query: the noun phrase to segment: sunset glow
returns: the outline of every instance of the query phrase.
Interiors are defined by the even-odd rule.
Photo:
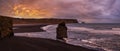
[[[13,8],[13,12],[12,13],[16,16],[23,17],[27,17],[31,18],[29,17],[34,18],[35,17],[36,18],[37,17],[42,18],[47,17],[51,17],[52,15],[53,14],[49,12],[51,11],[44,9],[37,9],[33,7],[27,6],[29,5],[20,4],[19,5],[15,5]]]
[[[41,18],[57,18],[70,19],[68,18],[73,19],[77,19],[81,21],[88,22],[104,22],[108,23],[106,22],[119,23],[120,21],[120,8],[119,10],[120,2],[119,4],[120,0],[0,0],[1,4],[0,2],[1,9],[0,7],[0,15],[13,16],[11,17],[22,18],[36,18],[34,19]],[[102,20],[103,21],[98,21],[98,20]]]

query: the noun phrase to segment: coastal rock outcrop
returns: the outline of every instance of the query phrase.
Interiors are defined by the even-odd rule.
[[[12,18],[5,16],[0,16],[0,39],[7,37],[10,37],[14,35],[12,28],[13,27],[12,24],[13,26],[12,19]]]

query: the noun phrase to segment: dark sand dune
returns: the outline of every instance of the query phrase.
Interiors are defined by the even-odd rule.
[[[34,38],[20,37],[11,37],[10,39],[8,38],[0,40],[0,51],[95,51],[93,50],[92,50],[81,47],[71,45],[61,42],[53,40],[44,39],[38,38]]]

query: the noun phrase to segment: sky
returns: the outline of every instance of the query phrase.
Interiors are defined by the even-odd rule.
[[[96,22],[99,23],[120,23],[120,0],[0,0],[0,7],[1,5],[0,11],[0,15],[6,15],[18,17],[23,18],[61,18],[74,19],[78,19],[76,20],[92,23]]]

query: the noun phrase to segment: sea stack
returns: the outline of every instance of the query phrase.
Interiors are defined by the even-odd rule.
[[[56,38],[59,40],[65,40],[65,38],[68,38],[67,33],[67,28],[65,24],[65,22],[62,22],[59,24],[58,25],[56,33],[57,33]]]

